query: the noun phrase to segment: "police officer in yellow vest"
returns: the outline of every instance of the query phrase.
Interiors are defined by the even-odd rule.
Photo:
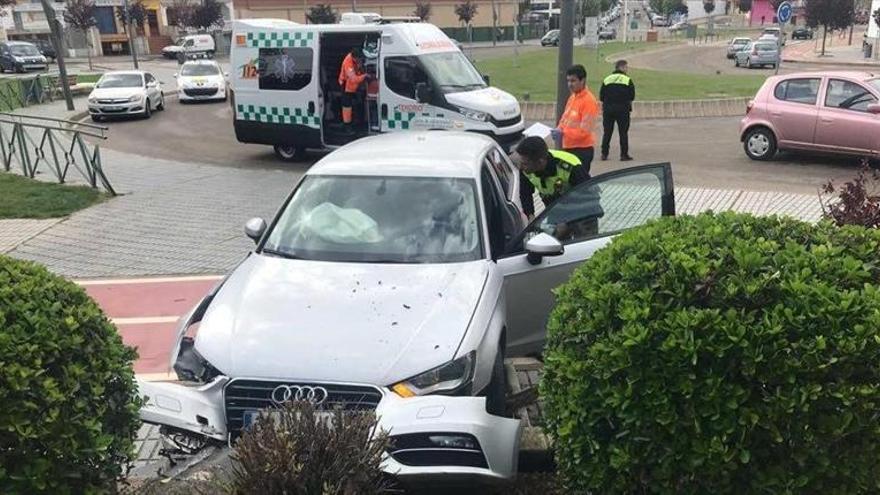
[[[537,136],[531,136],[522,140],[515,150],[520,157],[521,177],[520,198],[524,213],[532,220],[534,213],[534,206],[533,193],[537,191],[545,205],[549,205],[573,187],[590,179],[589,173],[574,154],[557,150],[549,150],[545,140]]]
[[[612,136],[614,131],[614,124],[618,127],[620,146],[620,161],[629,161],[633,159],[629,154],[628,132],[630,125],[630,116],[632,109],[632,103],[635,97],[635,89],[632,79],[627,75],[628,65],[625,60],[620,60],[615,63],[615,71],[604,79],[600,91],[600,99],[602,103],[603,121],[603,137],[601,147],[601,160],[607,160]]]

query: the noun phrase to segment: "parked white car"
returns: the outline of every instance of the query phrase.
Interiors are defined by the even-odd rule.
[[[161,84],[151,73],[142,71],[114,71],[105,73],[99,80],[88,98],[89,112],[93,121],[99,121],[109,117],[138,115],[148,119],[154,110],[164,110],[164,95]]]
[[[527,226],[519,198],[520,174],[496,142],[483,135],[449,131],[413,131],[366,138],[340,148],[311,167],[271,222],[253,218],[244,229],[258,246],[183,320],[171,359],[179,378],[187,383],[139,382],[140,392],[147,400],[140,413],[145,422],[162,425],[170,440],[188,449],[205,441],[232,442],[267,409],[295,399],[348,410],[376,410],[380,427],[391,432],[396,446],[385,459],[383,469],[402,478],[462,476],[504,480],[516,475],[520,421],[504,416],[505,385],[504,356],[535,354],[543,349],[546,319],[553,304],[552,290],[568,278],[573,269],[622,231],[675,211],[670,164],[647,165],[603,174],[570,190]],[[187,336],[191,326],[199,323],[195,339]],[[548,234],[566,231],[563,239]]]
[[[220,100],[225,101],[227,97],[227,81],[226,76],[217,62],[210,60],[192,60],[184,63],[180,68],[180,72],[174,75],[177,83],[179,101],[184,102],[199,100]]]
[[[205,34],[198,34],[194,35],[185,35],[177,40],[174,45],[170,45],[162,48],[162,53],[165,58],[175,59],[182,53],[187,56],[202,55],[208,57],[213,57],[216,49],[214,39],[211,35]]]

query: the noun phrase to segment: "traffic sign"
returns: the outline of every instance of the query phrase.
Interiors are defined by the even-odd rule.
[[[792,15],[792,7],[791,2],[785,1],[779,4],[777,11],[777,19],[780,24],[785,24],[791,19]]]

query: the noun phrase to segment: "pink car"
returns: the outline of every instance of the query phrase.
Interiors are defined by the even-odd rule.
[[[780,150],[822,152],[867,157],[876,160],[880,157],[880,77],[866,72],[811,72],[769,77],[748,106],[746,117],[741,121],[740,134],[746,155],[755,160],[769,160]]]

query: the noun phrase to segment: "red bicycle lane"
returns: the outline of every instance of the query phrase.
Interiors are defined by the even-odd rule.
[[[125,344],[136,348],[139,356],[133,367],[140,378],[149,380],[174,378],[170,368],[170,353],[176,337],[175,332],[178,320],[189,312],[213,286],[221,280],[221,276],[182,276],[148,278],[84,280],[77,281],[98,304],[116,326]]]

